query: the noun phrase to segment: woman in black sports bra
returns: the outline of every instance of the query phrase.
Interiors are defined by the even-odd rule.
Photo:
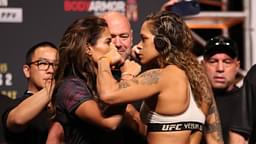
[[[211,88],[206,76],[196,58],[191,51],[193,44],[193,39],[190,30],[179,16],[171,12],[163,11],[147,17],[143,24],[140,32],[141,40],[138,44],[139,51],[138,55],[142,64],[149,66],[146,71],[130,80],[126,78],[120,82],[115,81],[112,76],[110,70],[111,54],[104,55],[98,62],[98,67],[97,86],[100,99],[109,104],[128,103],[137,100],[144,100],[140,113],[142,119],[147,128],[147,139],[149,144],[193,144],[200,143],[204,129],[207,143],[213,143],[222,144],[223,142],[221,134],[219,118],[214,99],[212,93]],[[132,77],[132,75],[125,73],[123,77]],[[124,64],[134,66],[129,61]]]

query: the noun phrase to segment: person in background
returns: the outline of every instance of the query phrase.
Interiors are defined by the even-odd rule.
[[[110,31],[112,39],[112,43],[114,44],[122,58],[122,61],[120,66],[118,70],[114,72],[114,75],[120,75],[115,77],[119,81],[121,77],[120,73],[124,72],[128,73],[132,75],[126,75],[126,79],[131,79],[139,73],[141,69],[141,66],[134,61],[136,59],[134,55],[133,57],[131,53],[132,52],[133,34],[130,23],[129,22],[127,18],[122,14],[118,12],[112,11],[103,14],[101,17],[105,19],[108,25],[108,27]],[[127,106],[124,120],[122,124],[123,124],[120,128],[119,133],[122,133],[122,137],[124,137],[124,142],[129,144],[130,143],[141,143],[139,144],[145,143],[145,138],[136,131],[143,131],[144,129],[141,124],[139,126],[137,125],[132,126],[131,123],[135,124],[140,122],[140,119],[138,111],[136,111],[140,109],[141,101],[137,101],[130,104],[127,105]],[[134,66],[135,65],[137,64],[137,68],[131,67],[125,65],[125,62],[134,62]],[[131,121],[135,121],[136,122],[131,122]]]
[[[200,142],[202,136],[203,126],[206,122],[206,137],[208,143],[223,143],[218,114],[208,79],[201,66],[191,51],[193,43],[192,36],[189,29],[186,25],[182,18],[175,14],[167,11],[161,11],[147,17],[142,26],[140,31],[141,39],[137,46],[140,47],[139,55],[141,64],[152,64],[153,68],[152,67],[141,74],[130,80],[123,80],[119,82],[114,79],[111,73],[112,54],[107,54],[99,58],[98,65],[97,87],[100,99],[106,103],[113,105],[123,103],[127,103],[138,100],[144,100],[140,113],[144,124],[147,125],[147,139],[149,144],[165,144],[170,143],[174,144],[187,143],[195,144]],[[131,67],[134,65],[131,63]]]
[[[249,70],[246,75],[244,79],[243,84],[240,91],[241,92],[241,96],[242,98],[238,105],[233,106],[233,114],[236,115],[236,119],[232,119],[231,124],[231,130],[229,134],[230,136],[230,140],[229,144],[247,144],[245,141],[248,137],[248,144],[255,144],[256,144],[256,105],[255,107],[256,99],[256,65],[253,65]]]
[[[131,27],[129,22],[127,18],[122,14],[118,12],[112,11],[104,13],[100,16],[104,19],[105,19],[108,25],[108,27],[110,31],[112,39],[112,42],[115,46],[122,57],[122,61],[126,61],[125,60],[130,58],[132,44],[133,39],[133,35]]]
[[[3,116],[3,124],[7,139],[9,143],[26,144],[30,143],[39,144],[45,144],[47,139],[48,131],[51,125],[51,119],[54,113],[51,103],[50,103],[54,86],[54,82],[53,77],[55,71],[58,65],[58,55],[56,46],[50,42],[42,42],[35,45],[27,51],[25,64],[23,66],[23,71],[25,76],[27,80],[27,89],[22,97],[17,98],[12,104],[11,102]]]
[[[203,59],[202,63],[204,67],[211,84],[216,102],[219,112],[220,116],[224,142],[226,144],[228,143],[229,135],[229,131],[231,128],[231,123],[232,119],[237,119],[236,115],[234,115],[234,106],[237,106],[241,101],[242,97],[240,93],[239,94],[239,89],[236,85],[236,77],[239,73],[240,63],[237,44],[231,39],[226,37],[221,36],[217,36],[210,39],[207,43],[205,47],[205,51],[203,55]]]

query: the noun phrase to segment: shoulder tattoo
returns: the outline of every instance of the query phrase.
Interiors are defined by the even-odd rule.
[[[151,70],[153,71],[148,71],[142,74],[141,73],[141,77],[140,75],[141,79],[140,84],[145,85],[150,85],[155,84],[159,82],[160,71],[158,70]]]

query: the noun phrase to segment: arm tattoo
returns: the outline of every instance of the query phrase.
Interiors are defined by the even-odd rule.
[[[160,71],[158,70],[153,70],[155,71],[151,71],[143,73],[141,76],[142,79],[141,82],[142,85],[150,85],[158,83],[159,79]]]
[[[126,81],[121,81],[119,84],[119,89],[126,88],[130,86],[128,82]]]
[[[215,103],[212,102],[209,108],[208,114],[210,115],[215,113],[216,111],[217,113],[217,108],[215,104]]]
[[[131,83],[139,85],[141,84],[142,85],[150,85],[158,83],[159,79],[159,70],[155,70],[153,71],[149,71],[142,74],[138,77],[130,80],[128,81],[120,81],[119,85],[119,89],[126,88],[131,86]]]
[[[210,123],[208,123],[208,125],[206,127],[206,133],[214,133],[214,132],[216,133],[215,138],[218,141],[223,141],[222,132],[220,118],[219,120],[219,115],[216,104],[214,99],[211,100],[213,100],[208,112],[208,114],[209,116],[214,118],[214,121]]]

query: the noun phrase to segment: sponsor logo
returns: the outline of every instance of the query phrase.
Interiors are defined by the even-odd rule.
[[[102,1],[80,0],[64,0],[64,11],[69,12],[92,12],[97,15],[107,11],[118,11],[122,13],[126,12],[125,11],[126,3],[123,1]]]
[[[175,131],[181,130],[181,128],[182,124],[164,124],[162,127],[162,131],[170,131],[177,130]]]
[[[22,23],[23,19],[23,9],[21,8],[0,8],[0,23]]]
[[[188,130],[198,130],[202,131],[203,130],[203,126],[201,124],[192,122],[186,122],[182,123],[178,123],[168,124],[163,124],[161,130],[162,131],[173,131]]]
[[[77,12],[87,11],[89,7],[91,2],[89,1],[73,1],[67,0],[69,1],[64,1],[64,11]]]

